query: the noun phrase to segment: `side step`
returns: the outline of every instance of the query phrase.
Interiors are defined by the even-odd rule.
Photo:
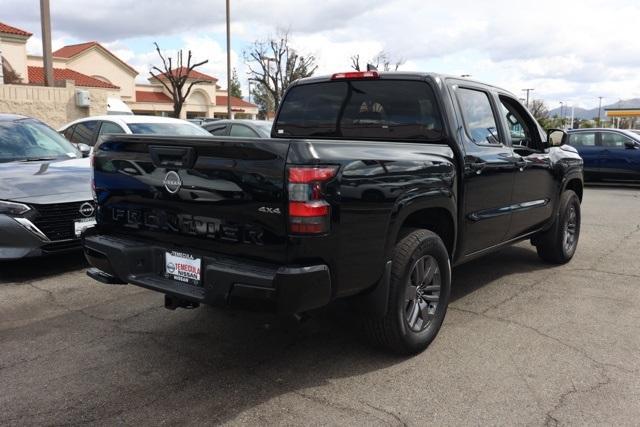
[[[124,282],[118,278],[110,275],[97,268],[89,268],[86,273],[89,277],[95,280],[105,284],[114,285],[126,285],[128,282]]]

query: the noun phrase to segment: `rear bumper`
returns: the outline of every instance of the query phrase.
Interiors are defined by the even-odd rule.
[[[201,286],[196,286],[165,278],[163,274],[165,265],[164,258],[166,252],[178,248],[114,236],[97,234],[85,236],[83,240],[85,255],[90,264],[94,267],[89,273],[91,277],[105,283],[129,283],[190,301],[212,305],[225,305],[238,300],[259,300],[275,305],[280,313],[297,313],[326,305],[331,300],[331,284],[329,268],[325,265],[297,266],[279,266],[223,256],[218,254],[195,252],[191,254],[202,259],[202,269]]]

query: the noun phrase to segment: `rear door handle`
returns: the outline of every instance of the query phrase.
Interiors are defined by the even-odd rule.
[[[485,162],[471,162],[473,163],[468,163],[468,166],[471,172],[473,172],[477,174],[481,174],[482,170],[486,167],[487,163]]]

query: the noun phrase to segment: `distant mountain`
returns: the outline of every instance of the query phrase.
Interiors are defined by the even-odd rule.
[[[640,108],[640,97],[627,100],[621,100],[612,104],[602,106],[601,115],[604,120],[605,115],[605,108],[616,108],[620,109],[627,108]],[[598,108],[587,109],[576,107],[574,111],[574,117],[583,120],[591,120],[598,117]],[[550,117],[561,115],[561,108],[557,107],[549,111]],[[571,107],[564,107],[562,112],[568,118],[571,114]]]

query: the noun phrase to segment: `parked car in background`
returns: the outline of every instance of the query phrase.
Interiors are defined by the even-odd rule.
[[[173,136],[187,136],[210,135],[204,129],[197,125],[184,120],[166,117],[133,115],[106,115],[83,118],[72,122],[60,128],[59,132],[74,144],[85,144],[90,147],[94,146],[99,136],[105,134],[151,134]]]
[[[252,138],[270,138],[271,130],[273,122],[260,120],[221,120],[210,123],[206,123],[201,126],[215,136],[247,137]]]
[[[218,118],[206,117],[199,117],[197,118],[186,119],[188,121],[199,126],[203,126],[204,124],[220,120],[222,120]]]
[[[38,120],[18,115],[0,114],[0,260],[7,260],[73,250],[79,248],[79,237],[81,232],[95,224],[95,209],[91,189],[91,171],[89,159],[82,159],[79,151],[56,131]]]
[[[569,131],[568,144],[576,148],[584,161],[585,180],[594,181],[640,181],[640,135],[628,130],[596,128],[597,129],[578,129]]]

